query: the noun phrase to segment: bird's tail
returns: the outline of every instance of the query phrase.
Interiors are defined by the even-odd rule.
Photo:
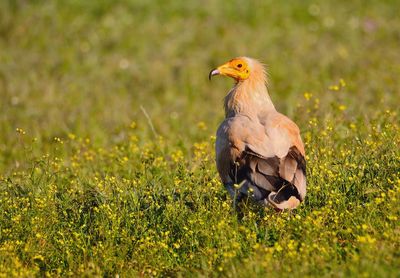
[[[293,184],[289,183],[286,184],[280,188],[278,192],[271,192],[268,196],[268,202],[274,207],[280,210],[288,209],[290,210],[294,209],[299,205],[302,200],[297,189]]]

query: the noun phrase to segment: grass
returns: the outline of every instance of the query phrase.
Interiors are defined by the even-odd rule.
[[[146,276],[302,277],[307,276],[348,277],[398,277],[400,273],[400,208],[400,117],[398,112],[400,89],[400,21],[396,8],[397,1],[236,1],[230,4],[211,0],[201,2],[153,1],[9,1],[0,2],[0,265],[0,276]],[[308,194],[305,203],[294,212],[277,214],[272,209],[243,204],[243,215],[236,214],[217,174],[214,163],[214,133],[223,116],[222,98],[231,86],[232,80],[220,78],[208,83],[208,70],[240,54],[260,59],[268,65],[271,95],[279,110],[293,118],[301,128],[307,151]]]

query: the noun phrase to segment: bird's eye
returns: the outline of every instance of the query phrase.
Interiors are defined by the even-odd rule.
[[[240,68],[242,67],[242,64],[238,64],[237,67]]]

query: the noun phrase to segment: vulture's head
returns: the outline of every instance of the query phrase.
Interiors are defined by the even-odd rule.
[[[238,82],[249,80],[252,80],[253,83],[259,84],[263,84],[263,85],[267,83],[267,78],[266,71],[264,65],[257,60],[252,58],[246,57],[239,57],[231,60],[222,65],[217,68],[212,70],[209,74],[209,78],[211,81],[211,77],[215,75],[223,75],[228,76],[234,79]]]
[[[242,81],[248,79],[250,75],[251,71],[251,67],[252,61],[250,58],[244,57],[239,57],[231,60],[215,69],[212,70],[209,75],[210,80],[212,76],[217,75],[223,75],[231,77],[237,81]]]

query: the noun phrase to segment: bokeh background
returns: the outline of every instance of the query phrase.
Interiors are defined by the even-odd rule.
[[[157,1],[1,0],[0,6],[0,179],[3,193],[0,241],[0,256],[5,275],[83,275],[114,275],[118,273],[149,276],[182,274],[243,276],[253,273],[281,276],[292,275],[292,270],[303,275],[357,275],[364,271],[383,277],[399,275],[398,216],[399,175],[400,35],[399,1]],[[236,56],[247,56],[259,59],[268,66],[269,90],[276,107],[295,121],[303,132],[308,154],[309,196],[306,206],[297,213],[279,216],[253,208],[240,220],[234,215],[215,170],[213,159],[213,135],[224,114],[221,102],[234,81],[226,78],[207,79],[210,70]],[[185,236],[184,226],[193,232],[188,240]],[[366,254],[379,254],[380,260]],[[293,258],[294,251],[302,256]]]
[[[268,66],[270,78],[270,92],[278,109],[296,119],[296,107],[302,100],[304,91],[318,97],[327,114],[332,103],[342,101],[352,115],[369,114],[368,108],[398,107],[399,93],[399,26],[397,1],[303,1],[287,1],[277,4],[272,1],[236,1],[224,3],[217,1],[101,1],[1,1],[1,57],[0,73],[1,79],[1,119],[2,149],[17,127],[28,129],[39,138],[59,136],[71,132],[88,135],[104,142],[112,140],[116,129],[135,120],[146,135],[150,131],[140,105],[147,111],[157,131],[165,137],[183,140],[197,135],[196,122],[203,121],[212,129],[222,120],[222,99],[231,86],[232,80],[215,80],[211,85],[206,78],[210,69],[234,57],[243,55],[257,58]],[[338,83],[341,77],[347,84],[346,96],[339,96],[327,90],[330,85]]]

